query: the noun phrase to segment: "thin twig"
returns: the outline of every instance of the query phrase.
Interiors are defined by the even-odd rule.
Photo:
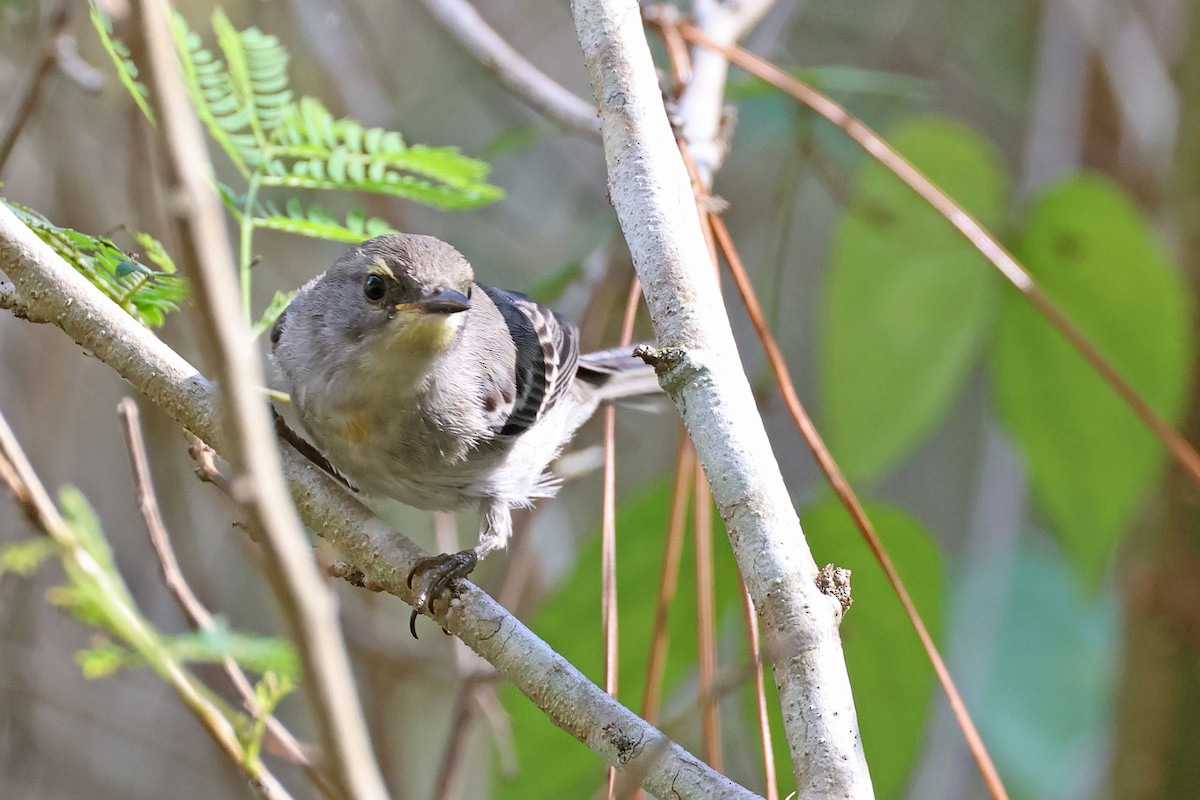
[[[993,762],[935,643],[856,494],[829,451],[798,396],[781,350],[768,325],[755,292],[722,218],[710,214],[710,223],[754,327],[767,355],[788,410],[838,497],[856,524],[897,595],[924,649],[945,692],[968,745],[993,796],[1004,799],[1007,794]]]
[[[728,61],[718,52],[698,48],[691,57],[691,76],[679,100],[678,109],[682,137],[691,145],[698,169],[706,186],[710,186],[725,157],[729,138],[725,126],[725,88],[728,72]],[[761,20],[776,0],[739,0],[733,3],[722,0],[695,0],[692,5],[697,25],[717,41],[732,44],[739,40]],[[674,6],[654,6],[647,9],[647,21],[660,25],[662,30],[672,27],[679,15]],[[664,33],[664,40],[669,42],[669,36]]]
[[[118,405],[132,470],[137,503],[144,520],[152,547],[158,560],[165,585],[193,627],[210,633],[216,625],[213,616],[195,595],[181,570],[161,514],[151,475],[137,404],[130,398],[125,398]],[[272,751],[291,762],[300,765],[325,797],[334,798],[333,789],[311,762],[302,744],[274,715],[266,715],[266,729],[271,738]],[[231,682],[242,698],[243,705],[254,718],[262,718],[263,712],[256,699],[253,685],[245,673],[231,657],[223,660],[223,667]]]
[[[68,20],[70,4],[64,0],[59,0],[49,12],[46,28],[35,47],[35,58],[13,95],[11,109],[0,126],[0,171],[1,173],[24,127],[32,115],[44,81],[58,62],[59,56],[57,40]]]
[[[617,595],[615,453],[616,407],[610,403],[604,410],[604,468],[601,535],[602,539],[601,562],[602,625],[604,642],[604,671],[606,692],[615,699],[618,689],[618,644],[619,640],[618,621],[618,599]],[[641,291],[641,286],[636,276],[631,279],[624,310],[620,340],[620,347],[628,347],[631,343]],[[616,769],[610,765],[607,774],[607,797],[613,800],[616,790]]]
[[[1111,387],[1167,449],[1195,483],[1200,484],[1200,455],[1138,392],[1036,284],[1031,274],[981,224],[869,127],[831,99],[796,79],[774,65],[743,49],[716,41],[686,20],[679,25],[683,37],[718,52],[743,69],[788,94],[838,127],[872,157],[888,169],[938,212],[1015,287]]]
[[[749,649],[753,663],[753,678],[756,700],[756,711],[759,728],[764,769],[764,779],[766,791],[766,800],[778,800],[779,796],[775,764],[773,738],[770,726],[765,687],[765,679],[758,622],[753,603],[745,586],[744,581],[740,581],[740,587],[743,611],[746,622]]]
[[[426,9],[443,27],[454,38],[504,85],[549,119],[563,128],[595,139],[600,131],[594,108],[545,74],[518,52],[493,29],[467,0],[421,0]]]
[[[668,520],[667,533],[647,666],[642,706],[642,716],[654,725],[657,721],[664,687],[667,659],[670,644],[669,613],[676,596],[688,515],[690,488],[694,484],[695,454],[685,431],[681,431],[677,453],[670,514]],[[633,800],[641,800],[643,794],[640,789],[633,794]]]
[[[485,593],[467,581],[462,584],[455,603],[437,609],[435,619],[484,658],[563,729],[610,763],[622,763],[625,771],[638,776],[640,785],[659,796],[676,792],[682,797],[745,798],[756,796],[710,768],[606,694]],[[56,254],[6,208],[0,205],[0,269],[10,277],[17,291],[17,301],[31,321],[52,323],[114,370],[181,425],[221,450],[227,438],[219,422],[217,393],[207,379],[169,347],[116,306]],[[416,598],[403,579],[420,559],[428,555],[399,532],[374,517],[336,481],[288,446],[281,453],[293,498],[305,522],[362,573],[364,584],[378,591],[386,591],[411,604]],[[629,741],[642,742],[642,750],[629,751]]]
[[[170,196],[184,268],[194,287],[205,343],[221,387],[224,423],[230,432],[226,454],[238,472],[235,483],[248,524],[263,531],[266,571],[306,673],[303,685],[322,752],[337,792],[360,800],[382,800],[388,796],[371,747],[338,619],[335,595],[321,575],[287,493],[267,408],[256,388],[264,384],[257,354],[240,311],[239,294],[220,201],[212,182],[211,167],[198,122],[187,95],[174,43],[167,0],[140,0],[133,4],[147,50],[148,72],[170,183]]]
[[[706,698],[701,709],[705,759],[715,769],[723,771],[723,755],[718,698],[714,691],[718,662],[717,653],[713,546],[712,499],[699,464],[694,467],[695,555],[699,672],[700,696]]]
[[[685,435],[681,435],[676,461],[675,476],[662,569],[651,638],[651,650],[648,661],[642,708],[643,717],[653,723],[657,721],[663,688],[669,642],[668,622],[670,609],[676,595],[687,520],[687,512],[695,460],[695,453]]]
[[[249,760],[237,731],[225,714],[210,698],[210,691],[167,649],[161,646],[157,635],[137,608],[128,604],[128,591],[123,584],[114,581],[82,542],[73,527],[63,519],[25,455],[4,416],[0,412],[0,475],[22,505],[30,521],[57,543],[63,563],[99,588],[110,622],[127,644],[145,658],[149,664],[175,691],[216,744],[247,777],[252,788],[266,800],[290,800],[291,796],[265,765],[256,759]]]

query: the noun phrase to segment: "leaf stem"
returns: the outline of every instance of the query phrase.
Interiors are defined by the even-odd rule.
[[[248,186],[239,220],[240,243],[239,250],[239,275],[242,295],[243,315],[248,325],[253,325],[251,294],[252,241],[255,225],[253,209],[260,183],[260,172],[256,171],[248,180]]]

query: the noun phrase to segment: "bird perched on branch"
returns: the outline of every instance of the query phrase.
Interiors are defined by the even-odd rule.
[[[284,376],[301,423],[331,464],[368,493],[392,498],[421,509],[446,511],[477,504],[481,515],[479,542],[474,548],[421,560],[407,579],[427,579],[415,605],[428,609],[454,579],[467,575],[486,554],[505,546],[512,532],[511,510],[555,494],[559,485],[547,466],[601,402],[659,390],[654,371],[624,350],[580,355],[577,327],[548,308],[524,296],[475,283],[471,265],[456,249],[434,237],[391,233],[350,249],[328,270],[303,285],[270,333],[274,357]]]

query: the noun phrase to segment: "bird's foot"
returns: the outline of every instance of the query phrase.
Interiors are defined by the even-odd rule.
[[[411,589],[416,578],[429,576],[426,585],[416,596],[410,622],[410,632],[417,639],[415,623],[422,608],[432,614],[434,602],[447,590],[454,581],[471,573],[478,563],[478,556],[474,550],[469,549],[457,553],[437,555],[419,560],[407,576],[407,585]]]

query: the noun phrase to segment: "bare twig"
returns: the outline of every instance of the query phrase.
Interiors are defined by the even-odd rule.
[[[70,3],[59,0],[49,13],[46,28],[35,48],[35,58],[13,95],[11,109],[0,126],[0,171],[1,173],[25,125],[32,114],[45,79],[59,60],[57,40],[68,20]]]
[[[118,405],[130,458],[137,502],[145,523],[152,547],[158,560],[165,585],[193,627],[210,633],[215,627],[213,616],[193,592],[180,567],[159,509],[151,475],[137,405],[131,398],[125,398]],[[308,776],[326,797],[335,797],[326,779],[316,770],[301,744],[274,715],[266,715],[266,729],[272,740],[273,751],[289,761],[302,766]],[[242,698],[243,706],[257,719],[264,714],[257,701],[252,683],[235,661],[228,657],[223,660],[223,667],[231,682]]]
[[[685,435],[681,435],[675,470],[675,479],[659,589],[656,606],[642,707],[642,714],[648,721],[655,722],[659,711],[669,643],[668,615],[676,594],[686,526],[689,491],[693,483],[695,453]]]
[[[144,657],[152,668],[171,686],[217,745],[247,777],[252,788],[266,800],[290,800],[290,795],[269,770],[257,760],[250,760],[232,723],[210,698],[209,691],[167,650],[161,646],[155,633],[138,610],[129,603],[127,589],[112,578],[83,544],[74,529],[64,520],[28,461],[6,420],[0,412],[0,475],[22,505],[29,520],[58,545],[64,564],[100,588],[110,621],[127,643]]]
[[[758,622],[752,600],[742,580],[740,588],[744,615],[746,622],[749,648],[753,664],[753,678],[756,700],[756,712],[761,740],[764,769],[764,779],[766,790],[766,800],[778,800],[779,796],[775,764],[773,738],[770,728]]]
[[[719,697],[714,693],[718,662],[716,632],[715,591],[713,552],[712,500],[701,468],[697,465],[693,468],[695,520],[695,555],[699,677],[700,696],[706,698],[701,710],[705,759],[714,769],[723,770],[723,750],[721,738]]]
[[[421,0],[426,9],[442,26],[453,37],[503,84],[552,121],[565,129],[595,138],[599,129],[594,108],[545,74],[512,47],[484,20],[468,0]]]
[[[710,214],[710,224],[727,262],[745,306],[775,374],[782,395],[790,414],[841,502],[859,529],[898,597],[924,649],[945,692],[966,741],[993,796],[999,798],[1007,797],[1003,784],[952,677],[923,620],[856,494],[829,451],[798,396],[781,350],[768,326],[757,297],[723,220],[718,216]]]
[[[768,62],[743,49],[718,42],[691,23],[682,22],[679,29],[685,38],[720,53],[735,64],[793,97],[840,128],[857,144],[894,174],[936,210],[1015,287],[1111,387],[1167,449],[1195,483],[1200,484],[1200,454],[1154,409],[1036,284],[1032,276],[991,233],[870,128],[832,100]]]
[[[636,23],[637,7],[619,0],[572,0],[575,23],[600,110],[611,198],[643,286],[661,349],[644,350],[683,417],[726,525],[739,567],[762,618],[766,649],[780,692],[798,792],[845,797],[871,797],[872,791],[837,627],[841,611],[835,600],[820,593],[815,583],[818,570],[806,542],[739,359],[705,243],[692,189],[663,107],[655,69],[642,27]]]
[[[691,76],[679,101],[678,109],[682,138],[690,144],[697,168],[706,186],[711,186],[713,177],[724,161],[727,139],[722,130],[723,119],[724,89],[728,72],[728,61],[721,53],[707,49],[698,49],[692,54]],[[726,44],[733,44],[753,28],[776,0],[695,0],[692,7],[697,26],[714,39]],[[677,17],[673,6],[658,6],[651,10],[648,19],[662,16],[663,11],[670,17]]]
[[[195,287],[206,344],[221,385],[225,424],[230,432],[225,451],[238,473],[234,484],[250,526],[263,530],[266,571],[304,666],[304,687],[322,751],[337,791],[350,798],[387,798],[387,792],[374,757],[337,617],[336,598],[320,574],[285,488],[267,409],[256,388],[264,383],[253,343],[240,312],[239,292],[219,199],[212,183],[211,168],[199,125],[187,96],[175,48],[166,0],[145,0],[133,4],[142,29],[160,132],[171,184],[170,195],[185,270]]]
[[[50,11],[46,26],[35,47],[34,60],[13,95],[11,109],[0,126],[0,172],[4,172],[4,168],[20,135],[34,110],[42,90],[42,85],[59,60],[58,38],[67,23],[69,3],[59,0]]]
[[[640,775],[642,787],[661,796],[675,791],[680,797],[747,798],[755,795],[712,770],[623,706],[614,701],[492,599],[468,581],[464,583],[455,603],[437,609],[436,620],[465,642],[550,716],[552,721],[608,761]],[[53,323],[117,372],[183,426],[221,450],[227,437],[218,423],[216,391],[196,369],[101,294],[33,234],[7,209],[0,205],[0,269],[14,281],[18,302],[32,321]],[[289,447],[281,453],[293,498],[304,521],[363,573],[365,583],[411,603],[416,599],[403,580],[419,559],[428,555],[399,533],[374,517],[336,481]]]

